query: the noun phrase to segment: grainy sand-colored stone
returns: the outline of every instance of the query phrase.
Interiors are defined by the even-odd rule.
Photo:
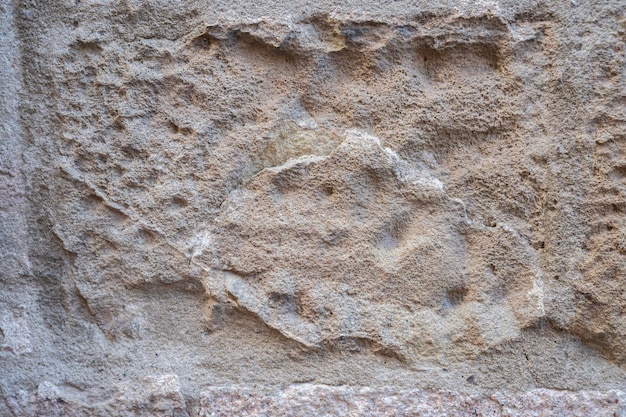
[[[607,399],[626,386],[626,95],[624,2],[619,0],[423,1],[332,1],[0,0],[0,415],[72,413],[79,415],[192,415],[212,412],[210,397],[230,408],[238,394],[252,407],[324,406],[324,399],[345,396],[342,407],[380,407],[371,412],[392,413],[385,402],[402,395],[402,408],[442,406],[470,414],[468,401],[503,415],[586,414],[621,408]]]

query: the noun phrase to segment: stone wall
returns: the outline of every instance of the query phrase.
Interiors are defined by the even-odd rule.
[[[626,376],[626,93],[624,53],[626,4],[619,0],[428,1],[269,1],[1,0],[0,5],[0,359],[0,415],[198,415],[624,415]]]

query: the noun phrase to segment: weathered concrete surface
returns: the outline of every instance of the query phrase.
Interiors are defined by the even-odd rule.
[[[626,124],[623,1],[340,2],[72,1],[1,1],[0,29],[0,261],[0,414],[16,414],[12,404],[44,383],[86,391],[137,384],[154,375],[178,375],[186,412],[197,412],[201,392],[212,386],[315,384],[381,387],[392,390],[447,390],[488,399],[496,391],[536,395],[535,389],[606,392],[626,387]]]

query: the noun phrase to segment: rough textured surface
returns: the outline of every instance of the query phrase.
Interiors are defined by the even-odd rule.
[[[0,415],[20,415],[16,404],[38,404],[50,413],[71,412],[48,404],[54,391],[80,414],[114,412],[71,400],[76,392],[108,391],[107,401],[123,412],[149,413],[142,388],[151,377],[163,384],[164,413],[197,413],[202,392],[213,386],[311,384],[361,386],[427,393],[449,391],[489,400],[495,391],[521,400],[556,390],[605,392],[626,387],[626,68],[624,63],[625,11],[623,0],[367,2],[303,1],[275,2],[0,0],[0,366]],[[118,401],[115,393],[128,392],[134,400]],[[584,405],[586,393],[570,397]],[[178,375],[175,382],[154,375]]]
[[[272,392],[257,392],[243,388],[214,388],[202,394],[199,416],[204,417],[233,416],[296,416],[300,417],[317,416],[409,416],[432,417],[445,416],[468,417],[482,416],[497,417],[571,416],[584,417],[620,417],[626,415],[626,395],[620,391],[601,393],[584,391],[575,393],[537,389],[522,394],[496,393],[490,396],[471,395],[448,391],[427,391],[403,390],[399,391],[364,388],[333,387],[310,385],[304,385],[276,390]]]
[[[130,382],[120,383],[104,388],[83,390],[71,385],[56,386],[48,381],[40,384],[36,392],[30,394],[21,390],[18,395],[7,401],[8,409],[16,415],[25,417],[34,416],[59,417],[90,416],[107,417],[111,416],[130,417],[146,416],[165,417],[189,417],[184,399],[180,391],[178,377],[174,375],[166,375],[157,377],[149,377]]]

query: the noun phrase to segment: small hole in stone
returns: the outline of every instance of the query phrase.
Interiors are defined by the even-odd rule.
[[[180,127],[178,125],[171,121],[169,121],[169,125],[172,132],[175,133],[179,133],[180,131]]]
[[[216,40],[208,34],[204,34],[194,39],[193,43],[194,47],[199,48],[197,49],[211,50],[214,44],[215,45],[216,44]]]
[[[178,196],[174,196],[171,201],[172,201],[172,204],[179,207],[185,207],[188,205],[188,201],[182,197]]]
[[[447,292],[444,298],[443,303],[444,308],[446,307],[450,308],[451,307],[455,307],[463,303],[464,300],[467,295],[468,290],[464,287],[459,287],[451,289]]]
[[[539,241],[541,242],[536,242],[532,245],[534,249],[541,249],[545,248],[545,242],[543,241]]]

